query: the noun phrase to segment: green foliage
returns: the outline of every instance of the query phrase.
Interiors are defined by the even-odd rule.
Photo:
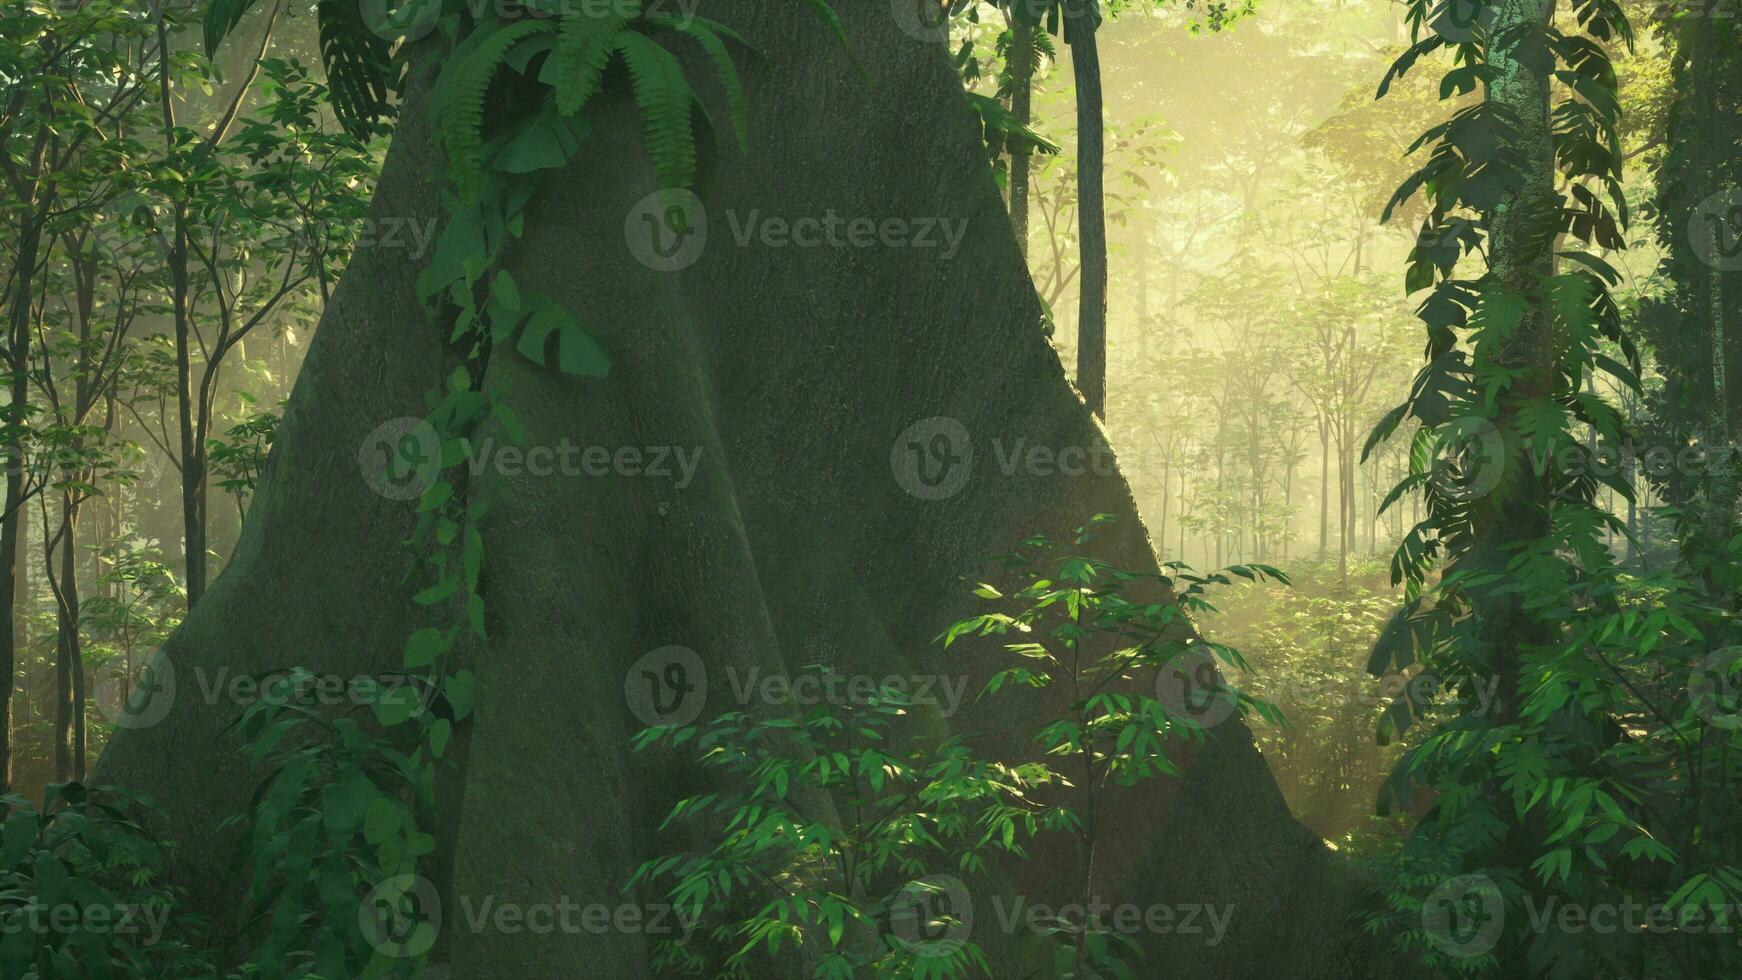
[[[281,416],[269,411],[248,412],[226,430],[223,437],[208,440],[210,473],[218,487],[235,498],[239,512],[245,511],[245,500],[254,492],[265,465]],[[244,408],[254,403],[252,397],[242,394],[241,401]]]
[[[1372,811],[1373,791],[1395,762],[1398,748],[1374,745],[1371,735],[1376,708],[1385,702],[1360,671],[1395,606],[1395,591],[1385,587],[1385,564],[1369,559],[1352,564],[1345,585],[1334,561],[1292,565],[1293,588],[1277,589],[1254,583],[1241,583],[1218,603],[1219,613],[1201,620],[1202,629],[1249,653],[1258,674],[1244,683],[1250,692],[1275,704],[1289,724],[1257,727],[1252,735],[1298,819],[1329,840],[1365,824]],[[1388,674],[1381,686],[1396,689],[1408,683],[1431,687],[1436,679],[1417,670]]]
[[[1392,495],[1420,494],[1428,514],[1406,537],[1392,565],[1407,599],[1375,645],[1368,669],[1375,674],[1419,665],[1442,680],[1438,692],[1406,691],[1389,705],[1380,722],[1381,740],[1407,740],[1407,748],[1382,793],[1382,808],[1408,808],[1427,789],[1426,813],[1399,853],[1381,861],[1383,902],[1369,924],[1434,967],[1460,973],[1544,976],[1687,976],[1735,972],[1735,944],[1710,941],[1701,924],[1729,916],[1742,883],[1730,814],[1734,708],[1709,693],[1733,665],[1724,653],[1737,636],[1731,601],[1674,568],[1646,573],[1623,566],[1607,548],[1606,534],[1627,531],[1596,503],[1599,486],[1633,499],[1627,480],[1558,463],[1560,452],[1592,438],[1624,443],[1620,413],[1585,385],[1597,373],[1638,394],[1640,364],[1611,291],[1620,276],[1595,250],[1622,248],[1627,212],[1621,189],[1615,73],[1603,44],[1632,42],[1620,8],[1606,0],[1573,3],[1578,32],[1481,3],[1474,31],[1444,31],[1437,8],[1419,1],[1409,11],[1416,41],[1396,63],[1386,85],[1431,51],[1451,48],[1459,64],[1445,76],[1442,95],[1481,89],[1488,95],[1422,136],[1430,158],[1398,191],[1394,206],[1421,191],[1429,208],[1405,281],[1421,291],[1427,358],[1408,399],[1374,429],[1369,450],[1407,418],[1421,426],[1410,447],[1411,473]],[[1659,909],[1665,918],[1646,928],[1563,928],[1551,916],[1556,906],[1583,910]],[[1518,108],[1517,87],[1534,79],[1556,101],[1543,121]],[[1444,926],[1448,917],[1492,929],[1470,938]],[[1485,265],[1478,279],[1455,277],[1461,259]],[[1730,566],[1742,556],[1733,541],[1717,562]],[[1546,138],[1553,158],[1530,156]]]
[[[723,715],[706,725],[654,726],[636,735],[636,750],[689,748],[715,790],[678,801],[661,827],[692,826],[714,841],[706,852],[660,856],[640,866],[626,888],[667,882],[667,896],[679,915],[707,928],[704,941],[661,940],[653,965],[686,975],[749,977],[763,975],[772,962],[805,961],[808,976],[840,980],[867,975],[940,979],[987,974],[985,954],[969,939],[948,936],[956,922],[931,910],[932,876],[943,871],[972,877],[986,872],[986,852],[1023,853],[1019,839],[1036,831],[1034,819],[1001,799],[1024,796],[1031,787],[1032,769],[1013,769],[978,759],[960,736],[932,743],[919,740],[903,724],[909,706],[902,691],[885,687],[862,702],[818,705],[803,712],[758,719],[740,711]]]
[[[258,680],[262,695],[239,718],[239,730],[249,745],[249,761],[262,775],[247,811],[226,821],[242,829],[232,870],[248,873],[241,920],[253,947],[248,963],[255,976],[291,978],[407,976],[423,962],[434,935],[422,933],[401,937],[364,931],[364,905],[403,876],[416,875],[419,859],[434,851],[434,837],[417,829],[433,807],[433,767],[404,748],[410,740],[394,724],[427,714],[427,690],[418,676],[407,674],[372,683],[350,682],[344,696],[351,708],[337,713],[324,709],[322,698],[331,698],[330,681],[298,668]],[[368,709],[377,724],[357,715]]]
[[[1156,777],[1182,775],[1167,753],[1178,743],[1203,741],[1208,727],[1236,713],[1255,712],[1275,724],[1282,720],[1275,706],[1223,684],[1217,664],[1246,671],[1247,665],[1236,649],[1198,637],[1189,617],[1215,610],[1205,596],[1211,587],[1232,585],[1233,579],[1288,581],[1283,573],[1267,565],[1239,565],[1201,576],[1179,563],[1166,564],[1167,575],[1123,571],[1087,553],[1098,529],[1114,519],[1103,513],[1078,529],[1068,546],[1035,535],[996,560],[1006,584],[981,583],[974,593],[995,609],[954,624],[938,638],[946,648],[972,637],[1009,638],[1001,646],[1017,665],[994,672],[981,692],[983,698],[1030,689],[1042,696],[1041,725],[1032,737],[1043,753],[1026,777],[1031,784],[1059,786],[1069,803],[1048,802],[1029,794],[1008,804],[1034,826],[1071,833],[1083,858],[1071,884],[1084,909],[1091,907],[1093,867],[1109,790]],[[1062,917],[1047,930],[1062,941],[1054,968],[1059,976],[1132,975],[1124,959],[1140,951],[1131,939],[1092,921],[1071,921]]]
[[[118,788],[65,783],[48,786],[43,812],[15,794],[0,797],[8,812],[0,829],[0,973],[17,980],[104,977],[194,977],[215,975],[208,955],[186,945],[203,934],[203,923],[178,910],[179,894],[163,882],[169,847],[153,838],[145,824],[162,818],[146,799]]]

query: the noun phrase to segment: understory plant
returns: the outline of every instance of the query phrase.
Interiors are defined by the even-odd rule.
[[[770,962],[803,962],[806,976],[839,980],[869,975],[938,979],[988,975],[987,959],[952,909],[967,881],[986,874],[989,853],[1023,856],[1022,840],[1035,830],[1023,813],[998,802],[1028,792],[1035,772],[981,760],[960,735],[931,740],[912,732],[909,697],[886,683],[872,697],[817,704],[800,713],[758,718],[744,712],[725,713],[708,724],[657,725],[637,733],[635,749],[689,747],[714,790],[678,801],[660,828],[691,827],[713,841],[705,852],[662,855],[638,867],[628,886],[661,885],[679,916],[706,928],[702,942],[660,941],[654,965],[689,975],[766,976]]]
[[[994,673],[979,694],[982,700],[1032,690],[1039,699],[1038,727],[1031,736],[1041,756],[1025,764],[1029,782],[1058,792],[1008,797],[1001,805],[1043,829],[1073,836],[1080,860],[1068,876],[1071,900],[1084,910],[1096,907],[1097,862],[1103,819],[1118,792],[1155,777],[1182,775],[1169,752],[1203,740],[1209,728],[1234,715],[1255,712],[1272,724],[1283,721],[1278,708],[1224,683],[1220,668],[1251,670],[1237,649],[1199,637],[1190,617],[1215,611],[1206,595],[1210,587],[1232,585],[1233,579],[1289,581],[1281,571],[1266,565],[1237,565],[1203,576],[1179,562],[1164,563],[1162,573],[1126,571],[1092,555],[1096,533],[1115,518],[1101,513],[1076,530],[1068,545],[1035,535],[994,561],[1002,585],[981,582],[974,593],[992,609],[957,622],[939,638],[946,649],[967,637],[1001,636],[1003,652],[1017,662]],[[1041,932],[1058,940],[1051,974],[1058,977],[1133,976],[1128,961],[1142,954],[1135,940],[1085,916],[1079,920],[1057,915]]]
[[[154,837],[147,824],[163,819],[148,799],[119,788],[66,783],[46,786],[42,811],[14,793],[0,797],[8,811],[0,830],[0,974],[18,980],[77,978],[214,977],[210,952],[193,945],[205,934],[204,922],[179,908],[179,893],[163,882],[170,847]]]

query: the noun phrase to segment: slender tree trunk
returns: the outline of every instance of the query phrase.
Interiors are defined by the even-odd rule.
[[[1718,448],[1718,455],[1710,469],[1706,487],[1705,534],[1714,552],[1731,538],[1737,502],[1736,462],[1730,451],[1733,444],[1730,422],[1723,270],[1714,259],[1700,271],[1704,287],[1695,308],[1702,307],[1710,333],[1709,362],[1712,390],[1705,423],[1707,443]],[[1688,27],[1693,36],[1690,54],[1690,76],[1702,123],[1696,128],[1693,181],[1700,189],[1702,197],[1723,185],[1721,171],[1727,162],[1718,102],[1719,83],[1714,66],[1718,56],[1713,26],[1702,18]],[[1719,256],[1723,232],[1714,221],[1709,228],[1690,229],[1692,234],[1709,234],[1713,239],[1713,257]]]
[[[192,385],[191,315],[188,293],[188,248],[185,212],[178,204],[171,255],[172,291],[174,317],[181,466],[181,490],[187,606],[192,610],[205,590],[205,525],[200,490],[203,480],[202,454],[198,443]]]
[[[8,367],[10,375],[9,421],[5,428],[6,512],[0,523],[0,586],[0,717],[0,788],[10,791],[12,784],[12,739],[11,706],[18,652],[17,566],[20,559],[24,495],[27,488],[23,417],[30,395],[29,369],[34,275],[42,232],[40,212],[32,211],[21,220],[9,330]],[[38,160],[40,164],[42,143],[39,139]]]
[[[1108,266],[1104,190],[1104,140],[1103,97],[1097,43],[1099,12],[1097,0],[1071,0],[1067,8],[1067,41],[1071,48],[1074,78],[1077,90],[1079,235],[1080,261],[1077,384],[1093,414],[1105,419],[1107,364],[1107,300]]]
[[[60,528],[57,534],[60,570],[58,577],[50,575],[57,606],[57,641],[55,735],[56,774],[58,780],[84,780],[86,766],[84,710],[85,706],[82,646],[79,631],[79,610],[76,536],[78,504],[70,492],[62,495]]]
[[[1020,124],[1027,126],[1032,122],[1033,77],[1035,68],[1033,53],[1034,26],[1022,14],[1012,19],[1012,66],[1013,80],[1010,111]],[[1018,244],[1024,256],[1028,256],[1029,242],[1030,193],[1032,159],[1026,147],[1019,147],[1011,153],[1009,184],[1009,204],[1013,229]]]
[[[1321,415],[1318,426],[1321,451],[1321,476],[1319,492],[1319,530],[1318,559],[1322,562],[1327,558],[1328,546],[1329,482],[1331,459],[1329,443],[1329,427]]]

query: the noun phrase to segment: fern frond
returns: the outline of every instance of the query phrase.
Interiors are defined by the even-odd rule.
[[[729,39],[748,45],[743,37],[720,23],[699,17],[686,19],[663,17],[649,17],[645,20],[651,25],[682,33],[696,41],[713,61],[727,99],[737,141],[741,152],[748,155],[748,130],[746,102],[741,80],[723,39]]]
[[[869,75],[853,50],[840,17],[827,0],[804,0],[825,23],[830,28],[840,45],[864,78],[869,79]]]
[[[588,10],[589,4],[578,5],[581,9],[569,10],[561,21],[561,34],[540,77],[553,87],[556,93],[558,110],[564,115],[572,115],[580,111],[598,91],[604,71],[614,49],[616,41],[640,7],[640,0],[630,0],[625,4],[611,4],[608,12],[596,14]]]
[[[686,187],[694,179],[697,163],[694,131],[692,127],[692,107],[696,99],[675,55],[645,35],[634,31],[623,31],[616,37],[615,48],[623,57],[631,75],[635,97],[641,112],[645,144],[661,189]]]
[[[471,197],[483,183],[483,116],[484,102],[496,73],[517,44],[528,38],[555,31],[552,21],[530,18],[478,29],[494,31],[476,45],[463,64],[443,80],[445,84],[435,94],[441,137],[448,153],[452,178],[463,199]]]

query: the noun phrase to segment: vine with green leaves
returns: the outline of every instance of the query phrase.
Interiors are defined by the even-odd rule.
[[[1722,826],[1731,805],[1734,733],[1700,689],[1705,660],[1736,636],[1729,610],[1677,567],[1648,574],[1623,567],[1606,546],[1604,534],[1629,530],[1597,502],[1601,486],[1631,500],[1634,488],[1616,472],[1566,465],[1564,452],[1592,438],[1623,444],[1623,418],[1585,382],[1597,372],[1638,393],[1640,364],[1612,291],[1621,278],[1602,253],[1623,249],[1628,213],[1621,182],[1616,75],[1606,45],[1632,46],[1632,30],[1614,0],[1572,0],[1570,23],[1556,19],[1554,0],[1478,0],[1473,5],[1413,0],[1408,9],[1413,41],[1381,84],[1380,96],[1425,56],[1444,50],[1453,57],[1439,94],[1463,105],[1415,143],[1429,158],[1398,190],[1387,213],[1420,192],[1428,208],[1405,278],[1426,331],[1425,360],[1406,399],[1374,428],[1366,452],[1413,420],[1409,472],[1385,503],[1419,493],[1427,515],[1402,540],[1391,567],[1406,597],[1371,653],[1370,674],[1422,670],[1439,678],[1438,692],[1407,686],[1379,718],[1380,741],[1405,740],[1407,749],[1381,792],[1381,812],[1415,808],[1422,816],[1399,853],[1382,861],[1382,903],[1367,924],[1431,966],[1459,973],[1517,976],[1694,976],[1735,970],[1736,947],[1699,934],[1742,896],[1742,873]],[[1662,922],[1620,929],[1566,928],[1556,909],[1660,909]]]

